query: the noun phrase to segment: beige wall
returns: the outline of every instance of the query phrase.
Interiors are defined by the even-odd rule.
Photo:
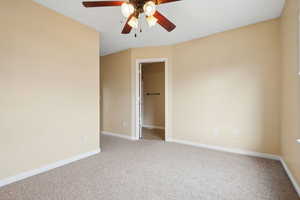
[[[153,126],[164,127],[165,125],[165,74],[164,72],[165,68],[165,64],[162,62],[158,63],[146,63],[142,64],[143,89],[143,125],[149,126]],[[147,93],[159,93],[159,95],[147,95]]]
[[[159,58],[168,58],[168,64],[167,71],[169,75],[168,84],[168,103],[169,131],[173,139],[185,140],[193,142],[254,151],[275,154],[280,154],[280,80],[280,29],[279,19],[269,21],[222,33],[208,37],[170,46],[152,47],[131,49],[131,74],[125,80],[130,80],[134,75],[136,59]],[[130,107],[129,112],[136,101],[132,95],[131,105],[127,102],[121,106]],[[131,88],[131,95],[135,93],[135,88]],[[129,120],[134,119],[134,115],[130,116]],[[110,114],[116,116],[117,112]]]
[[[280,120],[279,116],[280,108],[280,61],[279,20],[272,20],[200,39],[180,44],[174,46],[173,57],[173,137],[177,139],[206,144],[232,148],[236,148],[266,153],[279,154]]]
[[[127,50],[121,52],[102,57],[101,58],[101,75],[102,117],[101,116],[102,121],[101,128],[102,126],[102,131],[106,131],[121,134],[127,135],[131,135],[131,50]]]
[[[43,7],[29,0],[1,1],[0,12],[1,35],[0,46],[0,153],[0,179],[8,177],[83,153],[99,149],[99,42],[99,37],[98,33],[76,22]]]
[[[300,144],[296,143],[296,139],[300,139],[300,78],[298,74],[299,70],[298,59],[299,59],[298,48],[298,39],[299,35],[298,28],[298,18],[299,0],[286,0],[285,8],[281,19],[282,53],[282,100],[282,113],[281,134],[282,132],[281,141],[281,148],[283,157],[293,174],[300,185]]]

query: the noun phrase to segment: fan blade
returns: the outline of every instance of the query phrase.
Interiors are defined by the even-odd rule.
[[[156,0],[156,3],[157,5],[166,3],[170,3],[178,1],[182,1],[180,0]]]
[[[100,7],[115,6],[120,6],[125,2],[123,1],[89,1],[81,3],[86,7]]]
[[[128,23],[130,19],[135,15],[133,14],[130,16],[129,16],[124,27],[122,31],[122,34],[129,34],[131,32],[132,28]]]
[[[164,16],[160,13],[157,10],[153,16],[158,19],[157,23],[159,24],[169,32],[170,32],[176,28],[176,25],[174,24],[170,21]]]

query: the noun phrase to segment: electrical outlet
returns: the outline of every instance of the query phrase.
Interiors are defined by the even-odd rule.
[[[83,138],[83,144],[86,144],[87,142],[87,136],[83,136],[82,140]]]
[[[127,127],[127,122],[126,121],[122,121],[122,127]]]
[[[240,135],[241,133],[239,129],[234,129],[233,132],[234,135]]]
[[[218,128],[214,128],[213,130],[213,134],[214,136],[218,136],[220,134],[220,130]]]

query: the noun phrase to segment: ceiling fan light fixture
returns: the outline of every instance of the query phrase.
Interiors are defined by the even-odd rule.
[[[148,1],[143,7],[144,12],[146,16],[152,16],[156,11],[156,6],[154,2],[152,1]]]
[[[175,2],[184,0],[100,0],[92,1],[82,1],[83,6],[87,8],[94,7],[121,7],[122,16],[126,17],[126,22],[121,32],[123,34],[129,34],[132,30],[134,28],[138,29],[140,26],[138,18],[145,15],[145,19],[150,27],[154,26],[157,23],[167,31],[169,32],[173,31],[177,26],[173,23],[166,17],[158,11],[157,12],[156,6],[162,4]],[[142,32],[142,29],[139,30]]]
[[[157,22],[159,20],[153,16],[148,16],[146,19],[149,26],[150,27],[154,26]]]
[[[138,19],[134,16],[132,17],[131,18],[128,23],[128,26],[129,24],[132,28],[136,28],[137,30],[138,26]]]
[[[128,18],[130,15],[134,13],[135,9],[133,5],[127,2],[124,2],[121,6],[121,11],[124,17]]]

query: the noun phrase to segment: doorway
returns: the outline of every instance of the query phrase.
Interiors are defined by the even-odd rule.
[[[136,91],[136,139],[165,141],[167,137],[167,131],[166,127],[167,123],[167,94],[168,90],[167,85],[167,59],[158,59],[154,60],[148,59],[150,60],[141,60],[137,61]]]

